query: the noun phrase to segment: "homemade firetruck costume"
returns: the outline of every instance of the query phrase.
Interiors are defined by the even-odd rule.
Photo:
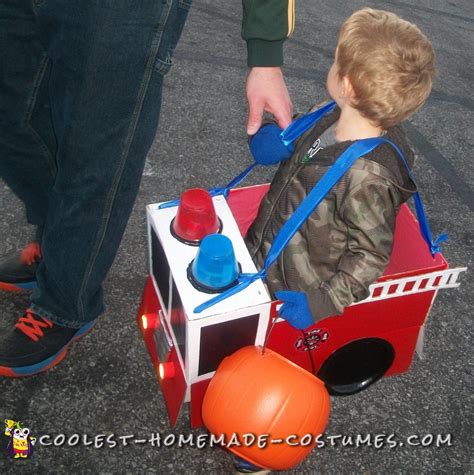
[[[197,247],[187,245],[176,239],[171,231],[180,212],[177,206],[179,200],[158,204],[150,204],[147,208],[150,261],[150,272],[137,318],[162,388],[172,424],[176,421],[183,400],[191,401],[191,422],[194,427],[201,425],[201,404],[207,386],[222,359],[245,345],[263,345],[271,319],[277,316],[279,301],[272,301],[261,281],[293,235],[331,189],[339,175],[344,179],[344,174],[359,157],[385,146],[386,137],[372,139],[366,139],[350,145],[310,192],[276,236],[262,268],[257,271],[242,240],[256,216],[260,202],[266,194],[267,185],[244,188],[234,188],[255,164],[225,187],[210,190],[215,210],[222,224],[221,232],[232,240],[237,260],[243,266],[236,285],[214,296],[199,291],[192,284],[186,271],[199,252]],[[465,268],[448,269],[448,264],[438,250],[439,238],[433,242],[419,197],[415,192],[415,203],[419,218],[419,224],[405,204],[401,206],[397,219],[392,256],[383,274],[371,287],[367,299],[344,308],[344,317],[328,318],[304,332],[304,337],[284,321],[278,321],[268,339],[268,346],[309,371],[317,373],[334,394],[350,394],[364,389],[384,375],[398,374],[408,370],[416,348],[423,355],[423,328],[438,289],[458,287],[457,277]],[[285,137],[282,148],[288,159],[294,150],[291,143],[314,126],[315,121],[312,117],[308,124],[294,123],[289,127],[295,132]],[[267,163],[274,158],[268,158],[256,157],[258,163]],[[403,169],[390,168],[397,179],[396,170],[403,177]],[[264,126],[256,137],[271,129]],[[281,129],[274,134],[280,142]],[[309,199],[311,206],[303,206]]]

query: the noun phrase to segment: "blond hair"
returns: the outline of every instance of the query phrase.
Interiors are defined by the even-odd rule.
[[[339,36],[336,57],[339,77],[347,76],[354,90],[355,97],[352,105],[366,118],[385,129],[397,124],[411,115],[423,105],[430,93],[434,76],[436,72],[434,51],[430,42],[417,26],[390,12],[366,8],[356,12],[343,23]]]

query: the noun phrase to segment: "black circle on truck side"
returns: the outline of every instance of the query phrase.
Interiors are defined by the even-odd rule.
[[[395,353],[393,347],[388,341],[378,338],[367,338],[354,341],[340,348],[330,355],[323,364],[317,375],[326,385],[328,390],[331,395],[349,395],[354,394],[365,389],[382,377],[390,367],[394,359]]]

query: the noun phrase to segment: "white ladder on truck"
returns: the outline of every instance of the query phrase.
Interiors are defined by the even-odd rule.
[[[398,297],[417,293],[442,289],[447,288],[455,288],[460,286],[458,279],[460,273],[466,271],[468,267],[461,267],[459,268],[448,269],[431,273],[374,283],[369,286],[369,296],[365,299],[351,304],[350,306],[354,306],[376,301]],[[276,306],[277,311],[280,309],[282,304],[281,303]]]
[[[380,300],[388,299],[417,293],[449,288],[454,288],[459,286],[458,278],[460,273],[466,271],[467,267],[461,267],[414,276],[374,283],[370,285],[369,289],[370,293],[366,299],[352,304],[352,306]]]
[[[458,279],[460,273],[466,271],[466,267],[454,268],[422,275],[391,280],[379,283],[372,284],[369,288],[370,294],[366,299],[351,305],[357,305],[369,302],[393,298],[428,291],[436,291],[432,303],[439,289],[459,287],[460,283]],[[421,360],[425,359],[424,349],[425,339],[425,325],[423,324],[420,329],[416,345],[416,353]]]

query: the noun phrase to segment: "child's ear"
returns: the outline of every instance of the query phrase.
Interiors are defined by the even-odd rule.
[[[353,99],[355,95],[354,90],[350,81],[348,77],[344,76],[342,79],[341,84],[341,97],[348,99]]]

